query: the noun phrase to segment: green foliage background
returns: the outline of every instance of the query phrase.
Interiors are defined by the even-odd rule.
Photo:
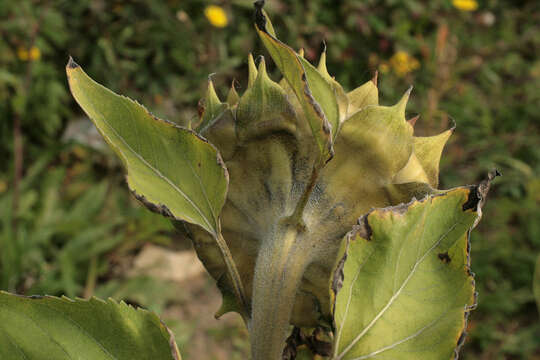
[[[145,104],[159,116],[184,125],[196,116],[196,103],[205,90],[206,78],[210,72],[223,99],[234,77],[240,93],[247,85],[247,53],[264,54],[253,29],[251,0],[209,1],[183,0],[154,1],[56,0],[7,0],[0,3],[0,288],[27,294],[123,296],[161,312],[167,305],[150,295],[166,288],[166,284],[142,278],[123,283],[121,273],[130,266],[125,261],[148,241],[175,247],[185,246],[165,220],[142,209],[128,195],[119,164],[99,140],[68,93],[64,70],[69,53],[98,81]],[[410,83],[416,86],[408,109],[410,117],[421,114],[415,129],[418,134],[433,134],[456,123],[458,127],[444,153],[441,168],[441,188],[477,182],[494,166],[504,174],[495,184],[484,212],[485,216],[472,238],[472,267],[476,274],[479,306],[469,320],[469,338],[464,349],[464,359],[540,359],[540,319],[531,290],[535,260],[540,251],[540,97],[540,7],[536,1],[479,1],[477,11],[467,12],[454,7],[451,1],[349,0],[269,1],[266,7],[282,40],[305,49],[308,60],[317,61],[322,40],[328,44],[328,69],[349,90],[371,78],[377,69],[383,105],[395,102]],[[203,13],[206,6],[212,3],[225,9],[229,23],[223,28],[213,27]],[[405,72],[396,54],[402,53],[418,62],[415,70]],[[21,53],[37,48],[41,56],[27,60]],[[22,155],[20,176],[16,175],[15,154]],[[13,127],[20,123],[20,136]],[[189,338],[180,336],[180,346]],[[16,137],[23,141],[18,150]]]

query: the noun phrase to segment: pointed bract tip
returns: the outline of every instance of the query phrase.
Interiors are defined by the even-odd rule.
[[[69,56],[68,62],[66,66],[66,67],[70,69],[74,69],[80,66],[75,62],[71,56]]]
[[[374,84],[376,87],[378,84],[378,71],[376,70],[372,79],[371,80]]]
[[[325,40],[323,38],[321,45],[321,53],[326,53],[327,49],[327,45]]]
[[[221,101],[218,96],[213,83],[212,78],[215,74],[216,73],[211,73],[213,74],[208,75],[208,84],[206,96],[207,101],[211,101],[219,103],[221,103]]]
[[[322,74],[327,76],[330,77],[330,76],[327,69],[326,62],[326,51],[322,51],[320,57],[318,67],[318,69]]]
[[[234,77],[231,83],[230,90],[228,91],[236,93],[237,91],[237,86],[239,86],[239,83],[238,82]]]
[[[453,133],[457,126],[457,124],[454,118],[453,117],[449,117],[450,121],[451,119],[452,125],[449,130],[449,131]]]
[[[263,77],[263,78],[268,76],[267,74],[265,61],[264,56],[260,55],[257,59],[258,65],[257,70],[258,72],[257,77]]]
[[[239,96],[236,90],[236,79],[233,78],[229,92],[227,96],[226,102],[231,106],[233,106],[237,104],[238,102]]]
[[[413,85],[410,85],[405,94],[405,96],[409,97],[413,89]]]
[[[254,60],[253,55],[250,53],[248,57],[248,88],[252,86],[258,74],[257,67]]]
[[[260,67],[261,62],[264,63],[265,61],[265,59],[263,55],[259,55],[255,61],[255,65],[256,63],[257,67]]]
[[[418,115],[412,118],[407,121],[412,127],[414,127],[416,123],[420,116],[421,115]]]
[[[395,106],[398,110],[404,117],[405,114],[405,109],[411,93],[413,88],[412,84],[407,90],[399,101]]]

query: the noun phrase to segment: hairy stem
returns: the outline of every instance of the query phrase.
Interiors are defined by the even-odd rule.
[[[275,236],[264,241],[256,263],[253,290],[252,317],[250,327],[250,337],[253,360],[277,360],[281,359],[289,327],[290,320],[298,288],[308,262],[308,258],[300,246],[301,241],[298,239],[299,229],[291,224],[277,230]]]

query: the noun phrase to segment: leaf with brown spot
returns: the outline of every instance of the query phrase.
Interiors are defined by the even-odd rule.
[[[362,218],[357,227],[347,235],[340,252],[343,260],[336,265],[335,279],[343,279],[341,288],[332,287],[335,298],[335,327],[334,360],[344,360],[376,358],[381,359],[452,359],[459,346],[466,323],[467,314],[476,306],[474,280],[469,269],[469,234],[479,218],[481,202],[476,202],[476,207],[463,210],[463,205],[470,201],[470,194],[481,192],[480,186],[458,188],[393,207],[372,210]],[[485,200],[486,192],[477,196]]]

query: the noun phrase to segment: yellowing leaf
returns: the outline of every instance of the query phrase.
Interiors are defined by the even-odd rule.
[[[335,322],[336,326],[334,360],[344,360],[376,358],[381,359],[451,359],[455,351],[463,342],[467,313],[475,307],[474,280],[469,269],[469,231],[475,226],[480,214],[480,209],[489,187],[488,181],[478,186],[458,188],[406,204],[371,211],[358,221],[359,225],[347,236],[342,248],[332,287],[337,294],[335,302]]]

